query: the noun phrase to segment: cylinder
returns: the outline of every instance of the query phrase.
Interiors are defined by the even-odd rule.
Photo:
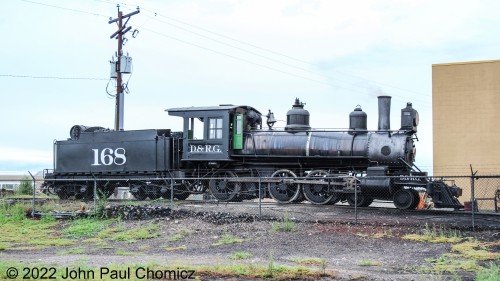
[[[390,112],[391,100],[391,96],[379,96],[378,99],[378,109],[379,113],[378,126],[378,130],[390,130]]]

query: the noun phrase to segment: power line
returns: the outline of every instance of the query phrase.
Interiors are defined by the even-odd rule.
[[[300,59],[275,51],[265,48],[260,47],[250,43],[227,36],[183,21],[170,17],[159,14],[151,10],[143,9],[145,11],[152,13],[156,16],[162,17],[205,32],[230,40],[253,47],[254,48],[287,58],[310,66],[314,66],[315,65],[302,59]],[[249,51],[244,49],[198,33],[179,26],[171,23],[154,18],[155,20],[174,27],[185,31],[231,47],[265,58],[278,63],[282,64],[314,74],[330,78],[330,77],[324,74],[309,70],[302,67],[293,66],[291,64],[276,60],[263,55],[257,54],[255,52]],[[392,85],[371,80],[364,77],[359,76],[346,73],[338,71],[334,71],[340,74],[350,76],[359,79],[367,81],[371,83],[389,87],[426,96],[429,96],[413,90],[406,89]],[[152,18],[154,17],[148,16]]]
[[[60,6],[43,3],[38,2],[29,0],[19,0],[21,1],[33,4],[35,4],[49,7],[66,10],[74,12],[83,13],[92,15],[96,16],[105,17],[107,18],[108,16],[100,14],[94,12],[90,12],[76,9],[63,7]]]
[[[198,44],[192,43],[163,34],[149,29],[151,32],[191,45],[201,48],[226,56],[272,70],[297,77],[327,85],[352,90],[352,87],[356,87],[369,90],[369,87],[358,85],[354,83],[350,83],[345,81],[338,81],[335,83],[347,83],[348,87],[338,85],[310,78],[272,67],[257,63],[241,58],[218,51],[213,50],[202,46]],[[150,16],[145,16],[157,21],[196,35],[219,43],[262,58],[293,68],[329,79],[336,79],[329,76],[300,67],[245,49],[199,33],[195,32],[174,24],[166,22]],[[143,9],[144,10],[164,18],[192,27],[217,36],[250,46],[254,48],[287,58],[313,67],[314,65],[304,60],[298,59],[269,49],[263,48],[247,42],[240,40],[188,23],[163,15],[159,15],[151,10]],[[101,14],[53,5],[46,4],[28,0],[20,0],[26,2],[66,10],[94,15],[97,16],[108,17]],[[370,82],[370,83],[382,85],[409,92],[421,94],[419,92],[408,90],[398,87],[373,81],[362,77],[335,71],[335,72]],[[112,4],[112,1],[100,0],[95,0],[103,3]],[[125,6],[129,6],[127,3],[121,3]],[[428,101],[419,100],[425,103]],[[391,94],[396,97],[399,95]]]
[[[52,76],[44,76],[24,75],[4,74],[0,74],[0,77],[22,78],[41,79],[47,79],[66,80],[88,80],[105,81],[109,79],[90,77],[72,77]]]
[[[142,8],[142,10],[155,15],[153,16],[143,15],[149,18],[173,27],[196,35],[215,42],[255,55],[286,66],[330,79],[336,79],[327,75],[301,67],[295,66],[285,62],[260,54],[248,50],[196,32],[185,28],[175,24],[158,19],[156,16],[170,20],[195,29],[203,31],[210,34],[242,44],[276,55],[301,63],[305,65],[315,67],[315,65],[307,61],[266,48],[260,47],[254,44],[243,41],[196,25],[154,12],[153,10]],[[335,70],[336,73],[365,81],[370,83],[392,88],[411,93],[418,94],[421,96],[431,97],[430,96],[413,90],[406,89],[396,86],[371,80],[361,76],[349,74],[347,73]],[[348,86],[367,89],[368,87],[351,83]],[[110,4],[113,2],[109,0],[94,0],[101,2]],[[124,3],[119,3],[125,6],[131,6],[131,5]],[[349,83],[344,81],[339,81],[339,83]],[[428,101],[419,100],[426,103]],[[130,8],[128,9],[132,10],[134,9]],[[393,94],[392,94],[394,96],[398,96]]]
[[[148,28],[142,27],[141,28],[143,29],[150,32],[170,39],[186,44],[200,48],[221,55],[228,57],[261,67],[286,74],[301,78],[320,83],[332,86],[332,84],[328,83],[322,81],[309,78],[299,75],[285,71],[272,67],[271,67],[248,60],[235,56],[219,51],[212,49],[187,41],[170,36],[163,33],[152,30]]]
[[[345,86],[324,81],[311,78],[305,76],[290,72],[266,65],[254,62],[253,61],[236,56],[219,51],[209,48],[200,45],[195,43],[180,39],[174,37],[145,27],[141,27],[142,29],[164,37],[173,40],[189,45],[199,48],[224,56],[237,60],[250,64],[263,68],[289,75],[314,82],[333,87],[343,88],[367,96],[371,96],[371,94],[362,92],[358,90],[354,90]],[[425,100],[419,100],[423,103],[427,103]],[[398,97],[398,95],[393,95],[394,99]],[[367,87],[361,87],[364,89],[370,89]],[[323,77],[330,78],[325,76]]]

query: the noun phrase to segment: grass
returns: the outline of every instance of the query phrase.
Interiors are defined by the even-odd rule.
[[[394,236],[391,229],[388,230],[384,229],[383,232],[379,232],[371,234],[359,232],[360,233],[356,233],[357,236],[369,238],[378,239],[390,237],[392,237]]]
[[[451,249],[452,253],[444,254],[437,258],[426,260],[431,266],[421,266],[416,270],[419,272],[437,274],[450,273],[456,275],[461,271],[475,272],[479,274],[479,272],[486,272],[487,275],[489,271],[479,263],[490,260],[500,260],[500,254],[488,251],[488,246],[499,246],[500,242],[482,243],[471,238],[464,237],[457,231],[452,231],[434,227],[430,228],[427,224],[421,234],[413,234],[405,235],[403,239],[421,242],[440,243],[448,243],[452,244]]]
[[[147,268],[153,270],[172,270],[179,269],[195,271],[195,275],[200,279],[215,279],[219,278],[246,279],[262,279],[271,278],[274,280],[316,280],[322,277],[335,277],[334,273],[327,273],[325,274],[318,270],[311,269],[300,266],[287,266],[276,264],[271,257],[269,265],[255,265],[250,263],[226,265],[204,266],[193,266],[182,264],[126,264],[120,265],[110,264],[106,267],[114,271],[123,271],[129,268],[134,272],[138,267]],[[20,269],[27,265],[16,261],[0,260],[0,280],[7,280],[6,272],[9,267]],[[89,259],[84,259],[79,261],[74,265],[84,270],[93,270],[98,272],[97,268],[88,266]],[[64,268],[56,266],[57,272],[56,279],[61,281]],[[137,255],[137,253],[123,252],[116,251],[120,255],[128,255],[130,254]],[[102,280],[106,281],[111,280],[117,280],[109,276],[103,276]],[[41,262],[38,266],[45,266]]]
[[[184,246],[172,247],[165,247],[165,250],[168,251],[179,251],[186,250],[187,248],[187,247],[183,245]]]
[[[212,246],[219,246],[225,244],[241,243],[245,241],[244,239],[235,237],[229,233],[224,233],[221,237],[217,242],[212,244]]]
[[[180,229],[178,233],[177,233],[173,236],[168,238],[168,241],[173,242],[179,241],[183,239],[187,236],[191,234],[191,231],[187,229]]]
[[[26,212],[29,207],[27,206],[18,204],[11,206],[4,204],[0,206],[0,226],[0,248],[4,250],[10,249],[15,250],[31,250],[38,249],[50,246],[64,246],[73,245],[75,242],[69,239],[61,237],[61,234],[53,229],[59,224],[52,216],[44,216],[39,220],[26,219]]]
[[[383,263],[379,262],[380,261],[367,260],[363,260],[357,265],[362,266],[383,266]]]
[[[466,242],[458,244],[452,246],[452,251],[460,253],[461,256],[467,258],[479,261],[483,261],[500,259],[500,254],[498,253],[489,252],[485,244],[475,240],[471,240]]]
[[[79,247],[73,248],[63,251],[62,251],[57,254],[64,255],[70,255],[81,254],[85,253],[85,248],[81,246]]]
[[[111,240],[118,241],[125,241],[129,243],[134,243],[138,241],[136,240],[141,240],[154,238],[160,236],[160,234],[158,230],[160,226],[159,224],[150,224],[144,228],[142,228],[136,229],[136,228],[115,234],[111,239]]]
[[[234,252],[230,255],[230,259],[235,260],[239,260],[248,259],[254,256],[252,254],[248,252]]]
[[[451,259],[444,254],[436,259],[428,259],[426,260],[432,267],[422,266],[416,271],[426,273],[438,274],[449,273],[455,274],[459,271],[463,271],[476,272],[481,268],[475,260],[461,260]]]
[[[113,222],[113,220],[102,220],[94,218],[81,218],[83,219],[78,219],[71,221],[69,225],[63,232],[64,236],[75,239],[85,238],[89,237],[94,236],[99,232],[103,230]]]
[[[445,254],[435,259],[428,259],[426,260],[431,266],[422,266],[416,270],[419,272],[436,274],[451,273],[456,275],[460,271],[474,272],[478,274],[483,274],[486,276],[492,276],[498,279],[487,279],[490,277],[485,277],[486,279],[475,279],[478,280],[498,280],[499,271],[498,270],[498,266],[492,263],[487,267],[480,266],[482,262],[490,260],[500,260],[500,254],[488,251],[488,246],[497,246],[500,242],[486,243],[482,243],[473,239],[469,239],[468,241],[453,245],[451,249],[452,253]]]
[[[119,256],[131,256],[144,255],[143,253],[139,253],[135,252],[127,251],[123,249],[119,248],[120,249],[116,249],[115,254]]]
[[[278,232],[293,232],[297,231],[297,228],[295,222],[291,219],[289,217],[287,213],[285,213],[285,215],[282,221],[278,222],[274,222],[272,225],[272,228],[273,232],[277,233]]]
[[[151,246],[149,245],[142,245],[137,248],[142,251],[147,251],[151,249]]]
[[[123,224],[122,223],[118,223],[118,224],[112,227],[109,227],[99,232],[96,236],[98,238],[105,239],[109,239],[114,237],[117,233],[124,232],[125,230],[125,228]]]
[[[500,280],[500,269],[499,265],[496,264],[492,262],[487,265],[488,266],[477,271],[476,277],[476,281],[495,281]]]
[[[104,246],[108,244],[102,239],[97,237],[91,237],[93,238],[89,238],[81,241],[84,243],[88,243],[93,245],[94,246]]]
[[[421,242],[442,243],[457,243],[465,239],[461,236],[459,231],[451,230],[446,231],[442,228],[437,229],[434,225],[431,229],[427,224],[425,228],[422,232],[422,234],[410,234],[403,236],[403,239]]]
[[[325,261],[327,260],[320,258],[290,258],[289,260],[293,262],[302,264],[311,265],[321,265],[327,262]]]

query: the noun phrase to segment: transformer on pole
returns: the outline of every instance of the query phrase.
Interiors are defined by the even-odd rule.
[[[137,10],[128,14],[124,15],[117,4],[118,12],[118,17],[115,19],[110,18],[109,24],[117,22],[118,30],[109,37],[112,39],[114,38],[118,40],[118,49],[116,54],[117,60],[110,61],[111,65],[111,78],[116,78],[116,82],[117,88],[116,93],[115,116],[115,131],[123,130],[124,108],[124,101],[122,79],[122,74],[130,74],[132,70],[132,58],[128,56],[123,55],[122,47],[127,42],[127,38],[125,38],[125,34],[133,28],[126,26],[131,16],[141,13],[138,6]],[[139,31],[134,30],[132,34],[134,38]],[[122,22],[126,19],[125,23]]]

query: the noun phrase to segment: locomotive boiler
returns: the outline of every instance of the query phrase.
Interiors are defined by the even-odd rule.
[[[436,207],[462,208],[457,199],[461,191],[458,187],[430,179],[414,165],[415,155],[415,141],[418,123],[418,113],[409,102],[401,111],[401,126],[399,130],[390,130],[390,97],[382,95],[379,99],[379,118],[378,131],[367,130],[367,115],[358,106],[349,116],[349,128],[345,130],[324,130],[312,129],[309,124],[309,113],[298,98],[287,115],[287,123],[284,129],[274,128],[275,119],[271,111],[265,116],[256,109],[249,106],[225,105],[206,107],[167,108],[169,115],[183,118],[183,132],[173,132],[166,130],[112,131],[97,127],[88,128],[78,125],[71,130],[71,139],[54,142],[54,169],[46,175],[45,186],[63,198],[70,196],[89,197],[93,179],[100,179],[98,188],[108,193],[118,186],[129,186],[132,194],[138,199],[168,197],[174,192],[173,197],[184,199],[191,194],[209,192],[219,201],[238,201],[267,195],[282,203],[298,202],[305,199],[314,204],[333,204],[341,200],[357,206],[369,206],[374,199],[391,200],[399,209],[414,209],[420,201],[419,191],[426,191],[431,197]],[[262,127],[262,117],[266,117],[267,128]],[[154,183],[143,178],[164,179]]]

